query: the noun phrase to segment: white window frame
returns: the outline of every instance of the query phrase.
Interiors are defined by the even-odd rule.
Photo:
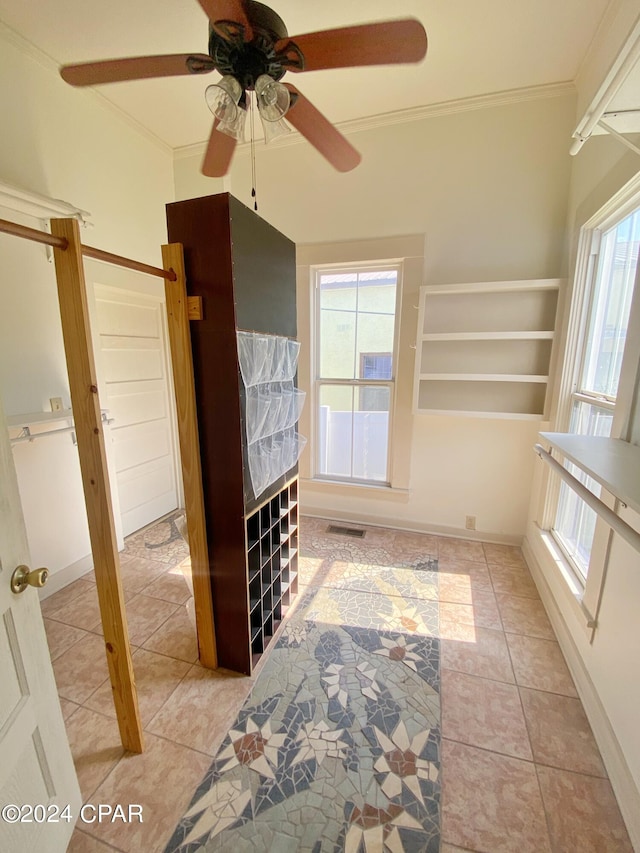
[[[369,486],[384,488],[391,488],[393,475],[393,441],[400,331],[400,321],[402,298],[403,260],[392,259],[374,263],[347,263],[336,265],[317,265],[312,268],[312,310],[313,314],[312,383],[311,399],[313,407],[312,420],[314,437],[319,436],[319,410],[320,390],[324,385],[333,386],[340,385],[348,387],[376,386],[389,388],[389,422],[387,448],[387,464],[386,477],[384,481],[324,474],[319,471],[319,449],[318,442],[314,441],[312,460],[312,476],[316,481],[339,483],[340,485]],[[320,355],[320,324],[321,320],[320,299],[320,279],[322,275],[378,272],[392,270],[397,272],[392,361],[392,376],[390,380],[324,378],[319,375]]]
[[[637,269],[617,396],[615,402],[604,396],[594,397],[577,392],[586,352],[586,337],[589,331],[590,312],[598,268],[598,255],[602,235],[614,227],[640,207],[640,174],[584,224],[580,230],[562,371],[559,386],[555,430],[568,432],[573,405],[576,400],[590,402],[604,409],[613,411],[611,437],[628,441],[634,398],[634,389],[638,380],[640,352],[640,263]],[[560,478],[555,474],[549,478],[540,524],[541,528],[549,533],[560,550],[561,573],[589,619],[589,624],[595,625],[606,569],[611,530],[598,516],[586,580],[553,534],[560,492]],[[604,490],[599,498],[613,509],[617,509],[617,501]]]

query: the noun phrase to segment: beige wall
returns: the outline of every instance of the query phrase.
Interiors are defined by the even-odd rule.
[[[91,212],[95,227],[83,231],[83,242],[156,265],[161,265],[160,245],[166,241],[163,205],[173,197],[172,159],[168,150],[141,134],[93,93],[70,88],[61,81],[53,64],[0,26],[0,114],[4,117],[0,139],[0,180],[49,197],[59,198]],[[43,247],[0,234],[0,392],[7,415],[48,410],[50,397],[61,396],[66,407],[70,402],[53,267]],[[89,568],[89,543],[76,449],[68,434],[15,446],[14,454],[33,561],[56,572],[70,567]],[[85,266],[87,280],[162,292],[162,281],[139,283],[142,277],[89,261]],[[18,219],[30,227],[42,228],[42,222],[2,209],[1,218]],[[61,579],[53,576],[46,587],[52,590]]]
[[[561,273],[570,164],[567,145],[575,120],[574,97],[568,95],[431,118],[354,133],[349,138],[364,156],[361,165],[348,175],[335,172],[307,143],[265,149],[260,142],[256,151],[257,186],[260,215],[299,244],[315,244],[425,234],[425,265],[419,284],[557,277]],[[480,536],[518,540],[524,534],[533,463],[531,448],[539,426],[530,422],[419,416],[413,418],[406,441],[412,442],[410,493],[404,496],[367,493],[347,487],[305,486],[302,499],[306,509],[328,514],[339,513],[386,523],[453,531],[463,530],[465,515],[475,515]],[[216,192],[215,185],[198,175],[201,154],[176,160],[176,196]],[[250,161],[247,149],[237,151],[227,188],[244,203],[250,206]],[[404,321],[409,344],[415,342],[417,291],[404,292]],[[300,329],[309,329],[309,289],[303,281],[298,294]],[[403,361],[412,383],[412,357]],[[303,349],[310,341],[302,337]]]
[[[542,518],[547,479],[544,463],[537,460],[529,526],[525,544],[526,554],[575,679],[597,739],[634,843],[640,846],[640,734],[637,723],[637,710],[640,706],[640,680],[635,677],[640,657],[640,624],[637,617],[637,606],[640,599],[640,556],[616,534],[612,534],[597,626],[593,633],[586,628],[586,619],[545,545],[537,524]],[[615,139],[598,136],[587,141],[573,163],[568,220],[568,264],[571,283],[575,265],[578,235],[583,224],[607,203],[639,171],[640,159]],[[640,529],[640,516],[626,509],[622,516],[636,530]],[[566,331],[570,301],[569,293],[561,331]],[[552,422],[551,429],[564,429],[564,424]],[[622,406],[629,400],[620,400]]]

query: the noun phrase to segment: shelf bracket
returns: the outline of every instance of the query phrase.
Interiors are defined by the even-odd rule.
[[[640,155],[640,147],[637,146],[624,136],[617,131],[607,123],[601,119],[597,124],[605,130],[609,134],[615,138],[636,154]]]

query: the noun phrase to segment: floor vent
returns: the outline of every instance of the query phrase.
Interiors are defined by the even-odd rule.
[[[333,534],[353,537],[358,538],[363,538],[366,531],[363,529],[348,527],[337,525],[329,525],[326,532]]]

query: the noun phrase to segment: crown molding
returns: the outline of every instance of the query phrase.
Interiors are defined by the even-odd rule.
[[[173,154],[173,149],[155,134],[128,113],[121,109],[96,89],[89,87],[76,90],[79,95],[92,99],[103,107],[107,109],[122,122],[169,155]],[[55,75],[58,80],[60,63],[9,26],[0,19],[0,38],[10,44],[21,53]]]
[[[572,81],[564,81],[555,83],[510,90],[458,99],[340,122],[334,125],[345,135],[379,128],[407,123],[464,112],[502,106],[522,102],[576,94],[576,87]],[[174,160],[186,159],[204,153],[207,141],[174,148]],[[288,147],[305,141],[301,134],[295,131],[284,137],[279,137],[269,144],[271,148]],[[248,148],[250,143],[242,143],[238,149]]]

